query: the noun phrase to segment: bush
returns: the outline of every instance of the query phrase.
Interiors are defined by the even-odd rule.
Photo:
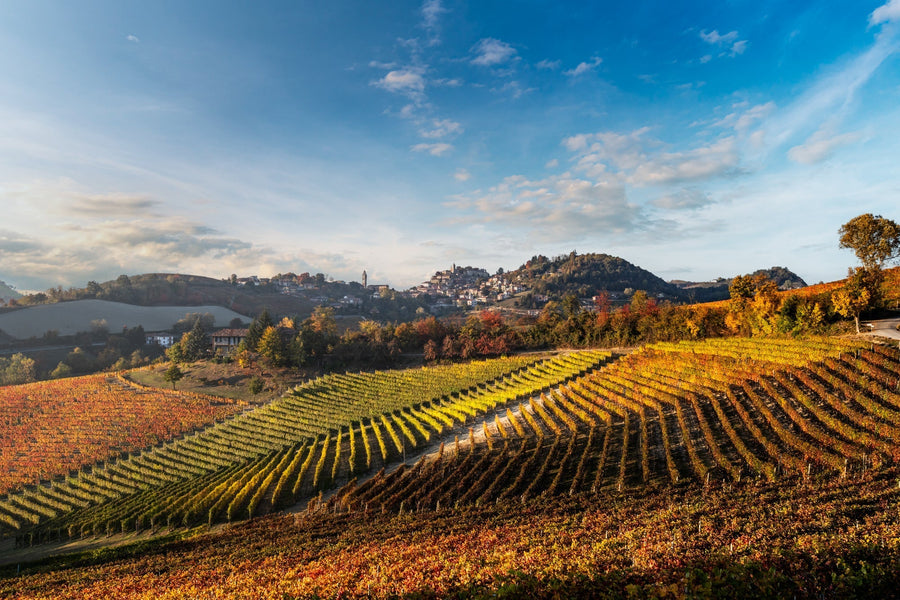
[[[248,388],[251,393],[255,395],[263,391],[264,387],[264,382],[260,377],[256,376],[249,381]]]

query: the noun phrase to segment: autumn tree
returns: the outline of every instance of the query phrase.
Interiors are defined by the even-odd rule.
[[[839,231],[840,237],[839,244],[840,248],[852,249],[863,264],[864,268],[870,271],[880,270],[886,262],[900,256],[900,226],[892,220],[878,215],[867,213],[856,217],[841,226]]]
[[[244,340],[244,344],[247,350],[256,351],[258,343],[266,329],[274,325],[274,323],[268,311],[265,307],[261,312],[250,324],[247,335]]]
[[[872,307],[873,301],[872,284],[869,272],[863,268],[851,269],[844,286],[832,294],[832,302],[836,311],[845,318],[854,318],[856,333],[860,333],[859,319],[861,314]]]
[[[278,367],[287,365],[289,361],[289,355],[287,346],[282,336],[281,329],[273,326],[270,326],[264,331],[257,347],[258,353],[270,363],[273,367]]]

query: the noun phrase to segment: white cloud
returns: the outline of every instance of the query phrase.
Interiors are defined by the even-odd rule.
[[[464,130],[460,123],[447,119],[440,120],[436,119],[430,123],[430,129],[421,129],[419,133],[421,137],[428,139],[438,139],[450,136],[460,135]]]
[[[673,193],[664,195],[651,202],[656,207],[668,210],[692,210],[701,208],[710,205],[713,201],[708,193],[695,189],[687,188],[683,188]]]
[[[663,145],[660,141],[646,136],[649,128],[642,128],[626,134],[607,132],[574,135],[563,140],[563,145],[575,155],[576,170],[596,179],[600,178],[625,182],[638,186],[667,184],[677,182],[712,179],[733,173],[737,170],[740,159],[735,137],[722,138],[707,145],[683,151],[669,152],[662,150]]]
[[[537,90],[533,87],[524,87],[517,81],[513,80],[507,82],[499,88],[492,88],[492,91],[502,93],[509,93],[515,100],[526,94]]]
[[[776,109],[776,105],[772,100],[763,104],[758,104],[747,108],[747,104],[737,104],[733,106],[735,110],[719,120],[712,123],[714,127],[730,128],[741,134],[748,132],[750,128],[769,117]]]
[[[594,57],[588,62],[581,62],[573,69],[564,71],[564,75],[571,77],[577,77],[592,72],[602,63],[602,59],[598,57]]]
[[[830,157],[837,148],[850,144],[860,139],[859,133],[849,133],[837,135],[831,135],[826,128],[820,128],[802,144],[789,148],[787,155],[792,161],[804,164],[813,164],[821,162]]]
[[[140,39],[136,36],[132,34],[129,34],[126,38],[126,40],[135,43],[139,43]]]
[[[545,168],[552,169],[550,168],[555,168],[557,167],[559,163],[558,159],[553,158],[545,164]]]
[[[576,178],[564,174],[533,181],[521,176],[508,177],[485,193],[479,192],[455,199],[447,204],[459,214],[458,223],[496,223],[526,232],[529,237],[543,241],[571,241],[582,236],[598,233],[609,235],[629,233],[647,228],[650,224],[637,206],[627,202],[624,188],[619,185]]]
[[[448,11],[442,5],[441,0],[425,0],[422,6],[421,11],[423,19],[423,25],[428,29],[432,29],[436,27],[439,18],[441,14]]]
[[[869,22],[871,26],[889,22],[900,21],[900,0],[889,0],[888,2],[874,10],[870,15]]]
[[[547,59],[543,59],[535,64],[536,68],[543,70],[553,70],[558,69],[561,65],[561,60],[556,60],[552,61]]]
[[[739,35],[737,31],[731,31],[722,35],[716,30],[709,32],[702,30],[699,35],[702,40],[708,44],[720,47],[727,50],[719,54],[720,57],[725,56],[735,57],[744,53],[749,45],[749,41],[738,39]],[[712,55],[707,54],[700,58],[700,63],[706,63],[712,60]]]
[[[744,53],[749,43],[747,40],[741,40],[734,43],[731,48],[731,56],[740,55]]]
[[[472,64],[483,66],[494,66],[508,62],[517,57],[517,51],[512,46],[505,42],[492,38],[483,38],[471,49],[475,56],[471,61]]]
[[[402,69],[390,71],[381,79],[373,84],[391,92],[404,94],[412,96],[420,96],[425,88],[425,80],[423,76],[424,69],[416,67],[409,67]]]
[[[453,146],[451,144],[443,143],[420,143],[411,147],[412,152],[427,153],[433,156],[441,156],[452,150]]]
[[[454,177],[457,181],[464,182],[468,181],[471,177],[471,174],[465,169],[460,168],[454,173]]]
[[[738,31],[732,31],[725,34],[721,34],[716,30],[709,32],[703,31],[698,35],[708,44],[721,46],[734,43],[738,37]]]

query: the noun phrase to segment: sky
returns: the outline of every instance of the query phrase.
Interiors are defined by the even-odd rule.
[[[398,0],[264,1],[81,1],[11,0],[0,4],[0,279],[23,290],[78,286],[124,274],[179,272],[217,277],[322,272],[336,279],[360,280],[406,288],[453,264],[512,270],[534,255],[599,252],[619,256],[666,279],[706,280],[778,265],[790,268],[810,283],[840,279],[856,261],[851,251],[838,249],[838,227],[866,211],[900,221],[900,0],[625,2]]]

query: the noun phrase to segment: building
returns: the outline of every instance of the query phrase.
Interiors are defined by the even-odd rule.
[[[227,353],[233,350],[247,337],[249,330],[244,328],[240,329],[233,329],[229,328],[220,330],[213,333],[211,337],[214,353],[221,351]]]
[[[175,335],[171,333],[148,333],[145,338],[146,344],[150,345],[155,343],[163,348],[170,348],[175,342]]]

